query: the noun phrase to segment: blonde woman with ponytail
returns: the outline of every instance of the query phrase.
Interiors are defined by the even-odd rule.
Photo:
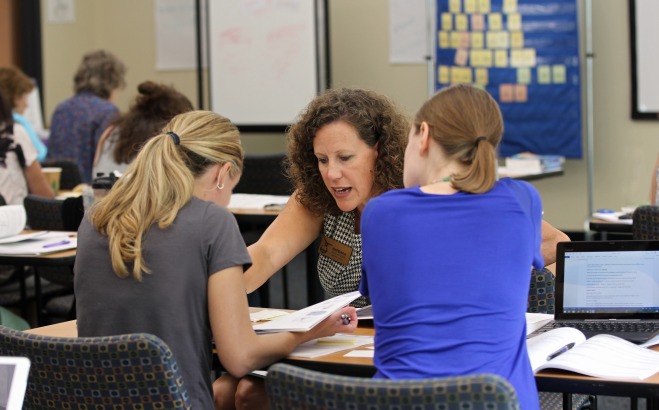
[[[224,368],[235,377],[241,377],[287,355],[296,346],[311,339],[354,330],[356,319],[354,308],[344,308],[307,333],[283,333],[257,336],[252,330],[243,280],[243,266],[251,262],[234,218],[225,208],[240,177],[244,155],[237,128],[227,119],[213,112],[193,111],[175,116],[157,136],[149,140],[107,196],[92,206],[79,228],[77,257],[75,267],[75,288],[78,332],[80,336],[99,336],[144,332],[159,336],[171,349],[179,366],[192,409],[214,409],[214,400],[210,377],[212,358],[211,339],[215,341],[219,358]],[[349,325],[342,325],[341,314],[349,314],[354,321]]]
[[[525,314],[532,266],[539,269],[544,266],[541,250],[542,213],[540,196],[530,184],[506,178],[496,180],[496,151],[503,132],[503,121],[498,105],[486,91],[467,85],[457,85],[442,89],[425,103],[417,113],[410,131],[404,164],[404,189],[387,192],[369,201],[362,215],[363,271],[360,291],[372,301],[376,339],[374,362],[377,368],[376,378],[407,379],[455,376],[477,373],[495,373],[505,378],[515,386],[522,409],[539,409],[537,392],[526,349]]]

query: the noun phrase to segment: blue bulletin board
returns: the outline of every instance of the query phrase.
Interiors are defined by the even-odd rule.
[[[437,0],[437,34],[435,66],[435,89],[439,89],[452,83],[470,83],[485,88],[499,103],[504,119],[504,134],[500,149],[500,156],[509,156],[526,151],[541,155],[560,155],[570,158],[582,158],[581,92],[577,0]]]

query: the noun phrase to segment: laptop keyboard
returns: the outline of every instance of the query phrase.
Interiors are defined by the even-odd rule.
[[[593,321],[583,322],[579,321],[573,322],[566,322],[554,321],[549,323],[541,328],[545,331],[561,327],[572,327],[587,333],[653,333],[659,331],[659,322],[637,321]]]

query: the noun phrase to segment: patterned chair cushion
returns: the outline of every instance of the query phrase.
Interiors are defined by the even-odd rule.
[[[632,229],[633,239],[638,240],[659,240],[659,206],[647,205],[645,206],[641,206],[636,208],[632,216]]]
[[[468,409],[472,410],[487,409],[492,410],[519,409],[516,392],[507,381],[496,375],[485,374],[469,376],[418,380],[386,380],[340,376],[312,371],[289,365],[279,363],[270,367],[266,380],[266,387],[270,400],[272,409],[287,410],[305,409],[364,410],[409,410],[440,409],[449,410]]]
[[[182,377],[171,351],[163,341],[155,336],[146,334],[131,334],[115,336],[86,338],[66,338],[35,335],[0,326],[0,356],[22,356],[30,359],[31,365],[24,405],[24,409],[111,409],[115,410],[130,409],[189,409],[190,405]]]
[[[545,268],[538,270],[532,269],[531,282],[529,292],[528,299],[527,312],[540,313],[555,314],[555,301],[554,297],[555,291],[555,280],[552,272]]]

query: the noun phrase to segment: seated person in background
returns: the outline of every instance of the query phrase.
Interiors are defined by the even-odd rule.
[[[388,192],[368,202],[362,215],[363,273],[360,291],[371,298],[376,333],[374,363],[377,369],[376,378],[405,379],[443,377],[482,373],[494,373],[506,378],[516,389],[522,409],[539,409],[537,391],[526,348],[525,314],[530,281],[530,267],[542,268],[541,241],[542,210],[540,196],[531,184],[506,178],[496,181],[496,150],[503,132],[503,121],[498,105],[486,91],[465,84],[443,88],[425,103],[416,115],[405,154],[404,181],[406,189]]]
[[[138,93],[128,112],[114,122],[103,134],[97,146],[92,175],[94,178],[99,173],[109,174],[114,171],[124,172],[147,140],[155,135],[177,114],[193,110],[193,106],[188,98],[171,87],[149,81],[145,81],[137,86]]]
[[[78,332],[79,336],[103,336],[146,331],[159,337],[170,347],[179,366],[193,409],[213,409],[213,394],[210,377],[213,339],[223,368],[235,377],[241,377],[254,370],[262,368],[290,353],[297,345],[315,338],[354,331],[356,324],[342,325],[341,314],[348,314],[353,322],[357,319],[354,307],[342,309],[306,333],[279,333],[256,335],[252,328],[243,281],[243,266],[251,262],[234,217],[225,207],[241,173],[244,155],[237,128],[226,118],[208,111],[193,111],[175,116],[160,134],[148,140],[134,161],[105,197],[92,206],[80,225],[74,278]]]
[[[15,123],[20,124],[26,131],[30,138],[30,140],[37,151],[37,161],[43,162],[47,154],[47,147],[40,138],[32,125],[23,115],[28,105],[28,97],[34,88],[34,84],[30,78],[17,68],[11,67],[4,67],[0,69],[0,89],[3,90],[13,109],[13,116]]]
[[[67,160],[75,162],[79,165],[83,182],[88,183],[92,182],[92,174],[93,156],[101,136],[113,120],[118,117],[119,111],[115,104],[118,90],[125,86],[124,78],[126,69],[123,63],[112,54],[103,50],[98,50],[85,55],[74,77],[75,95],[59,104],[54,111],[51,122],[47,160]]]
[[[6,203],[10,205],[22,205],[25,197],[30,193],[49,198],[54,198],[53,189],[47,181],[37,160],[37,153],[23,127],[14,123],[10,106],[4,94],[0,91],[0,193],[4,198]]]

